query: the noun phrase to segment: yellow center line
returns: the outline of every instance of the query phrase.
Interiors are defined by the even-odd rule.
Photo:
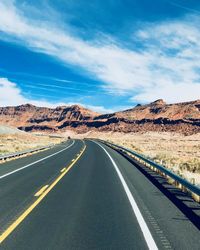
[[[33,196],[37,197],[41,195],[47,188],[49,185],[46,185],[44,186]]]
[[[60,172],[64,172],[66,169],[67,168],[63,168],[63,170],[62,168]]]
[[[35,202],[31,205],[7,228],[0,236],[0,244],[10,235],[23,220],[29,215],[32,211],[47,195],[56,185],[68,172],[79,159],[82,155],[86,148],[86,147],[85,143],[84,146],[83,150],[80,154],[66,169],[43,193],[39,196]]]

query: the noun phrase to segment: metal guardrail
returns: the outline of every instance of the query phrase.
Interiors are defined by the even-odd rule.
[[[55,145],[53,144],[49,144],[51,145],[45,146],[38,148],[27,150],[16,152],[15,153],[7,154],[0,155],[0,160],[5,160],[9,158],[12,158],[26,154],[35,152],[49,148]]]
[[[199,187],[194,185],[188,181],[179,176],[171,171],[167,169],[163,166],[156,163],[151,160],[148,159],[144,156],[131,150],[121,146],[105,141],[101,140],[98,140],[109,146],[117,148],[129,153],[133,155],[139,159],[160,171],[171,178],[176,182],[177,182],[190,191],[198,196],[200,196],[200,189]]]

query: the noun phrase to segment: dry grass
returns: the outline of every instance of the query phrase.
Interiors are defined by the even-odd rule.
[[[38,136],[25,133],[24,134],[20,133],[22,134],[0,134],[0,154],[12,153],[14,152],[21,151],[34,148],[40,147],[48,145],[52,143],[56,144],[61,142],[64,139],[60,138],[52,138],[47,135],[45,136]]]
[[[94,137],[106,140],[124,146],[144,155],[163,165],[182,176],[190,181],[194,178],[196,184],[200,185],[200,134],[193,135],[189,136],[185,136],[175,133],[157,133],[150,132],[142,134],[138,133],[131,133],[127,134],[121,133],[115,133],[111,132],[107,133],[100,133],[91,132],[82,136],[87,137]]]
[[[88,137],[99,138],[105,140],[124,146],[144,155],[163,165],[182,176],[190,181],[194,179],[196,184],[200,185],[200,134],[185,136],[174,133],[155,133],[151,132],[142,134],[140,133],[131,133],[127,134],[110,132],[106,133],[91,132],[77,136],[73,131],[67,131],[64,135],[65,137],[70,136],[76,138],[81,138]],[[48,135],[44,136],[38,136],[31,134],[23,133],[25,134],[0,135],[0,154],[9,153],[44,146],[53,143],[59,143],[65,138],[50,138]]]

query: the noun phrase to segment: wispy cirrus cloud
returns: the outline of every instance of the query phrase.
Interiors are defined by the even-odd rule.
[[[162,23],[155,23],[149,26],[149,24],[144,25],[132,35],[132,45],[127,48],[123,44],[119,44],[114,38],[110,39],[106,36],[88,41],[82,39],[78,36],[72,35],[67,28],[63,29],[57,27],[50,22],[37,20],[32,16],[30,19],[25,12],[20,11],[14,1],[1,1],[0,6],[1,11],[0,20],[0,30],[6,39],[14,40],[35,51],[40,51],[57,59],[64,64],[78,67],[85,74],[102,82],[102,87],[107,91],[117,94],[132,94],[131,100],[143,102],[152,101],[158,98],[164,98],[167,102],[172,102],[190,100],[199,98],[200,88],[200,46],[198,42],[200,38],[199,24],[200,16],[190,16],[178,21],[170,21]],[[143,46],[140,48],[136,47],[139,42]]]
[[[84,103],[79,103],[67,102],[47,101],[47,99],[45,95],[44,95],[42,100],[39,100],[31,98],[25,97],[20,89],[15,82],[11,81],[6,78],[0,78],[0,107],[5,106],[15,106],[28,103],[41,107],[47,107],[54,108],[58,106],[68,106],[76,104],[80,105],[97,112],[102,113],[111,113],[115,111],[112,109],[107,109],[102,106],[96,105],[98,106],[93,105],[89,105]]]
[[[44,106],[51,107],[55,106],[64,105],[63,103],[54,103],[56,104],[46,101],[45,99],[40,101],[28,98],[23,95],[21,90],[17,85],[16,83],[11,81],[6,78],[0,78],[0,106],[14,106],[29,103],[40,106]]]

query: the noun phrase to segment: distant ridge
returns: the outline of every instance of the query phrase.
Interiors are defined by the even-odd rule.
[[[4,124],[16,127],[25,131],[38,131],[53,132],[58,131],[63,132],[70,129],[80,133],[86,132],[90,130],[105,131],[134,132],[159,131],[164,131],[179,132],[185,134],[191,134],[200,132],[200,100],[173,104],[166,104],[161,98],[149,104],[143,105],[139,104],[130,109],[110,114],[101,114],[97,113],[78,105],[66,106],[62,106],[55,108],[36,107],[35,105],[28,104],[12,107],[0,107],[0,124]]]

